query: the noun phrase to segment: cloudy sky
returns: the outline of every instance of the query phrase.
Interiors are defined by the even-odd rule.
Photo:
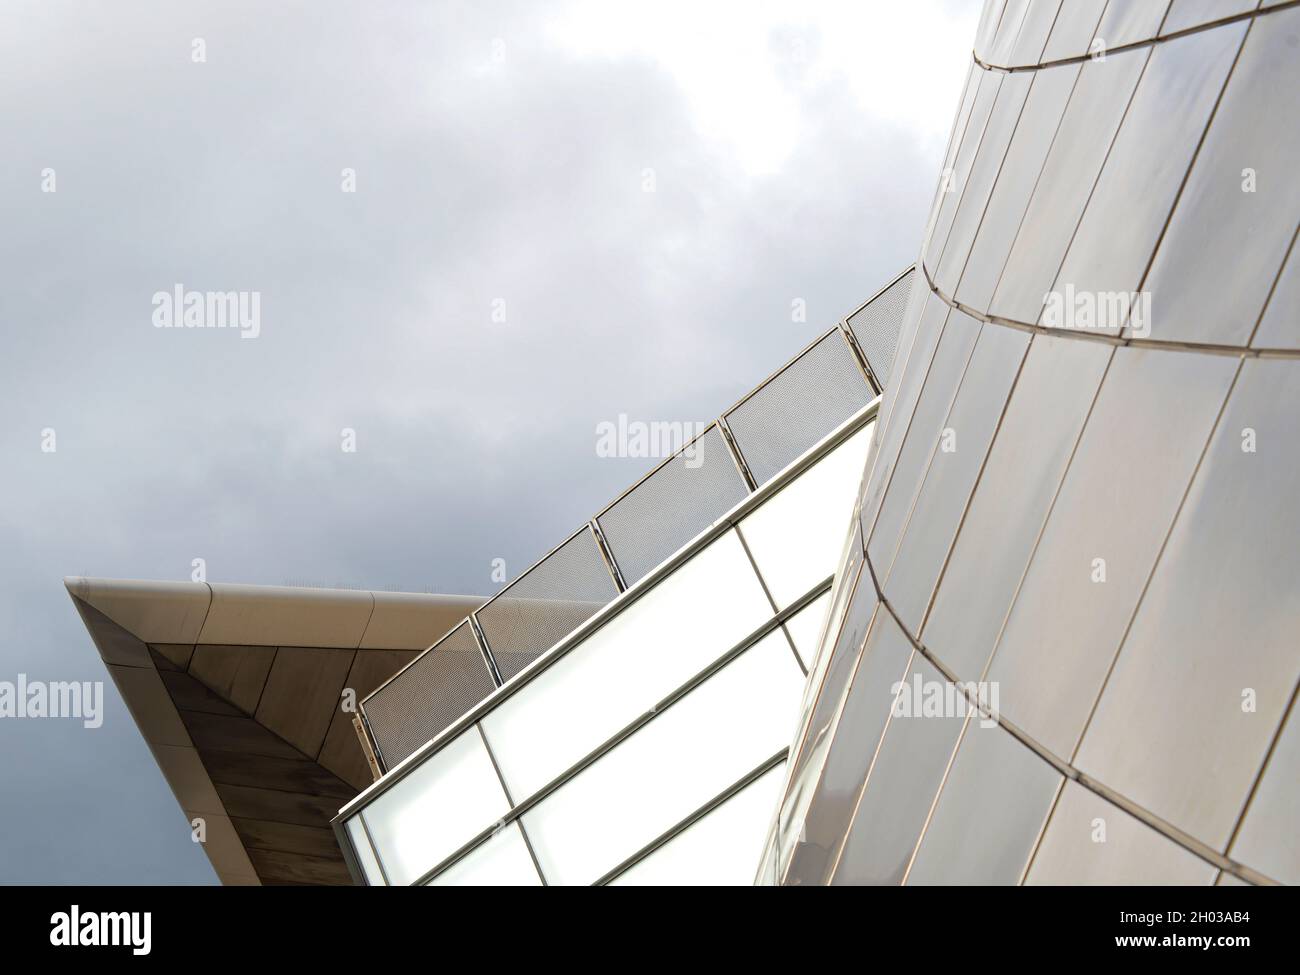
[[[72,720],[0,719],[0,882],[196,883],[216,880],[106,674],[60,581],[66,575],[188,580],[192,558],[206,559],[209,580],[491,594],[493,558],[520,572],[652,464],[596,456],[596,425],[624,413],[636,420],[707,421],[910,262],[918,247],[979,16],[976,0],[893,3],[619,3],[233,2],[6,0],[0,37],[0,326],[0,680],[105,680],[106,721],[92,732]],[[154,329],[152,296],[178,284],[202,291],[260,291],[261,335],[253,341],[225,329]],[[356,453],[340,450],[342,428],[356,430]],[[806,301],[808,322],[791,322],[793,299]],[[56,452],[41,451],[45,429],[55,431]],[[343,193],[344,169],[355,171],[355,193]]]

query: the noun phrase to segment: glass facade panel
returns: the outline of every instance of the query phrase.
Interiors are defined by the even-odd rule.
[[[1083,786],[1067,780],[1024,882],[1030,885],[1208,885],[1213,883],[1217,869]]]
[[[1300,618],[1300,553],[1291,530],[1300,489],[1300,442],[1295,435],[1295,419],[1300,413],[1300,389],[1290,360],[1246,359],[1109,679],[1079,751],[1077,766],[1162,818],[1220,851],[1225,847],[1300,674],[1300,660],[1295,651],[1295,621]]]
[[[1087,416],[1113,350],[1102,344],[1039,335],[1034,338],[951,555],[930,616],[921,635],[922,642],[961,679],[981,678]]]
[[[1109,55],[1104,61],[1090,60],[1084,64],[1022,222],[991,305],[991,314],[1028,324],[1038,321],[1046,293],[1051,289],[1061,263],[1150,51],[1143,48]]]
[[[1154,261],[1145,287],[1151,294],[1155,339],[1246,345],[1295,231],[1295,219],[1300,210],[1300,183],[1292,177],[1300,154],[1300,126],[1296,120],[1295,91],[1300,90],[1300,61],[1293,42],[1300,28],[1300,8],[1263,16],[1254,21]],[[1256,340],[1256,347],[1295,347],[1298,315],[1292,303],[1285,319],[1290,339]],[[1244,29],[1244,24],[1204,32],[1201,36],[1227,35]],[[1290,219],[1271,219],[1273,214],[1288,214]]]
[[[955,256],[949,264],[945,280],[961,279],[954,287],[957,299],[967,306],[982,312],[987,311],[1016,235],[1080,71],[1078,63],[1037,70],[1032,75],[1032,84],[1012,140],[998,174],[968,256],[962,262]]]
[[[860,486],[872,428],[866,426],[743,519],[739,528],[777,609],[784,609],[835,572],[852,522],[852,514]]]
[[[894,685],[904,677],[913,658],[913,649],[891,615],[883,608],[878,611],[843,704],[834,725],[828,725],[826,733],[808,740],[809,757],[805,774],[791,782],[781,820],[782,848],[789,863],[784,882],[791,884],[822,884],[828,879],[836,853],[853,816],[855,804],[890,713]]]
[[[1237,370],[1238,360],[1227,357],[1120,347],[1115,354],[995,652],[987,679],[999,683],[1001,712],[1058,756],[1071,756]]]
[[[360,817],[356,816],[346,822],[345,827],[365,879],[368,884],[378,886],[386,883]]]
[[[510,822],[490,838],[428,882],[428,886],[541,886],[541,881],[518,825]]]
[[[812,650],[812,658],[804,660],[810,670],[800,711],[800,731],[804,727],[830,662],[834,642],[833,638],[842,624],[849,599],[854,591],[863,560],[860,529],[855,527],[851,536],[846,541],[845,551],[829,596],[830,602],[825,621],[826,639],[822,639],[820,633]]]
[[[979,473],[1029,343],[1027,333],[995,326],[984,326],[953,405],[945,433],[952,431],[935,454],[906,528],[900,550],[889,569],[875,566],[902,622],[915,633],[921,630],[922,618]]]
[[[969,723],[905,883],[912,885],[1013,885],[1019,883],[1063,778],[1058,771],[1000,727],[986,727],[977,720]]]
[[[1195,33],[1155,47],[1056,279],[1055,290],[1062,295],[1093,295],[1096,308],[1095,326],[1082,319],[1086,307],[1066,310],[1065,326],[1115,335],[1125,323],[1128,302],[1111,301],[1101,296],[1136,292],[1244,35],[1247,24],[1241,22],[1224,28]],[[1167,338],[1161,329],[1134,316],[1134,335]],[[1041,324],[1062,326],[1045,310]]]
[[[803,680],[782,633],[769,635],[588,767],[523,816],[523,823],[547,881],[553,884],[590,884],[731,786],[786,744]],[[754,867],[762,850],[754,847]]]
[[[753,884],[763,845],[784,778],[785,766],[783,762],[770,770],[613,880],[610,884],[618,886],[740,886]]]
[[[365,807],[362,813],[390,885],[410,885],[509,810],[508,801],[477,727],[471,726]]]
[[[769,603],[735,532],[727,532],[593,634],[483,718],[483,726],[506,783],[516,801],[522,801],[732,648],[773,615]]]
[[[820,638],[826,622],[831,596],[827,593],[814,601],[786,622],[785,627],[796,652],[806,668],[811,669],[820,642]]]

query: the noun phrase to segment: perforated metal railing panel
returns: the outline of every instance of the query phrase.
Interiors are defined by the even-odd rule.
[[[388,769],[411,754],[491,693],[496,687],[469,623],[465,620],[430,649],[414,660],[411,665],[364,702],[363,709],[373,737]]]
[[[843,333],[837,328],[830,332],[725,416],[736,442],[756,482],[761,485],[874,398],[873,393]]]
[[[625,583],[631,586],[748,494],[748,488],[733,459],[717,424],[712,425],[680,454],[667,461],[596,518]]]
[[[882,387],[887,386],[893,365],[898,337],[915,271],[909,271],[847,319],[847,323],[856,339],[875,377]]]
[[[589,525],[573,536],[477,612],[476,616],[503,680],[508,680],[618,595],[617,588],[601,555]]]
[[[874,395],[843,332],[838,327],[824,336],[724,416],[754,480],[761,485],[871,401]],[[597,522],[627,586],[636,582],[749,493],[716,423],[699,439],[699,462],[691,455],[675,456],[598,516]],[[502,680],[509,680],[615,598],[619,593],[590,525],[585,527],[474,614]],[[388,768],[405,758],[490,694],[496,686],[468,620],[464,621],[362,704],[373,738]],[[908,272],[849,318],[849,326],[879,381],[887,382],[912,273]]]

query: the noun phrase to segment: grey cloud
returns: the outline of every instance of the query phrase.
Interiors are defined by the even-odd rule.
[[[492,557],[522,570],[646,469],[648,462],[597,458],[595,424],[618,416],[706,421],[912,259],[939,162],[913,131],[870,116],[841,91],[786,78],[801,100],[802,134],[781,172],[751,180],[696,127],[674,78],[642,59],[576,58],[545,42],[540,5],[418,4],[172,4],[130,4],[18,3],[0,43],[0,116],[6,131],[6,165],[0,173],[0,308],[6,351],[0,363],[0,450],[5,470],[0,525],[0,679],[24,670],[54,679],[107,679],[59,581],[70,574],[186,579],[191,557],[206,557],[213,580],[391,587],[489,594]],[[120,701],[111,690],[107,725],[95,734],[52,722],[0,722],[1,808],[0,881],[199,882],[213,878]],[[154,330],[149,296],[178,282],[197,289],[262,291],[262,336],[253,342],[219,330]],[[358,453],[339,452],[340,428],[357,429]],[[208,63],[189,62],[191,37],[206,39]],[[338,191],[343,167],[357,169],[358,193]],[[789,321],[793,297],[808,301],[808,324]],[[43,168],[57,170],[58,193],[38,192]],[[42,428],[57,430],[58,453],[39,452]],[[658,192],[642,193],[641,171],[654,168]],[[495,298],[505,299],[507,322],[490,321]],[[505,41],[505,61],[490,62],[495,38]]]

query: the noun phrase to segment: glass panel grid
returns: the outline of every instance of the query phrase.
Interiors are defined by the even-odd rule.
[[[772,616],[772,609],[736,533],[728,531],[482,718],[483,727],[508,787],[517,800],[528,797],[736,646]]]
[[[859,491],[863,470],[874,424],[860,430],[741,521],[739,529],[777,610],[785,609],[822,580],[833,575],[853,521],[854,503]]]
[[[739,886],[753,883],[785,771],[782,761],[609,882],[616,886]]]
[[[673,825],[678,823],[784,746],[803,681],[782,633],[770,634],[595,761],[524,814],[523,823],[548,883],[589,885]],[[761,850],[754,849],[754,866]]]
[[[394,885],[411,885],[477,835],[484,827],[507,813],[509,803],[477,727],[472,725],[358,813],[364,820],[389,882]]]

